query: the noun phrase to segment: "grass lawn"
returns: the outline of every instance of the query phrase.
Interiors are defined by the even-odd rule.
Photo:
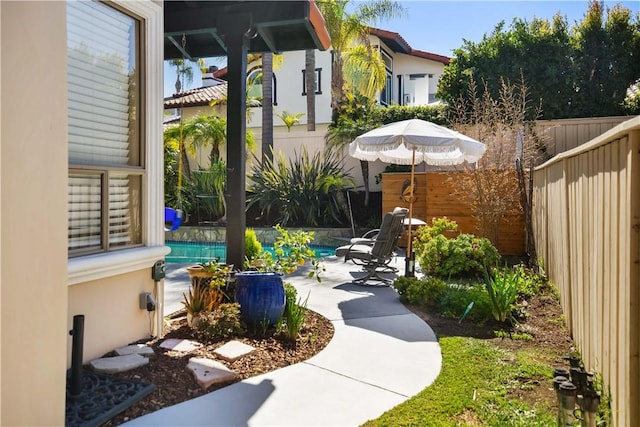
[[[365,427],[388,426],[547,426],[557,425],[557,406],[552,384],[553,367],[567,366],[563,358],[572,351],[572,342],[563,325],[561,309],[553,292],[548,290],[530,299],[527,309],[528,317],[518,328],[527,330],[526,334],[515,334],[499,325],[492,325],[469,321],[459,323],[458,319],[448,319],[415,307],[409,307],[430,325],[436,333],[442,350],[443,364],[441,372],[435,382],[417,395],[387,412],[377,419],[366,422]]]

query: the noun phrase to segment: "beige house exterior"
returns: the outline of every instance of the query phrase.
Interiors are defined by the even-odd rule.
[[[85,363],[117,347],[153,334],[161,318],[162,306],[157,307],[151,331],[148,311],[139,309],[139,293],[152,292],[162,301],[162,281],[155,283],[151,278],[151,266],[169,251],[163,246],[162,109],[162,32],[163,18],[161,1],[114,2],[120,11],[142,22],[142,53],[144,90],[141,96],[144,170],[141,176],[141,236],[142,244],[132,248],[69,258],[68,253],[68,184],[69,178],[68,141],[67,2],[32,1],[1,1],[0,6],[1,77],[0,190],[0,345],[1,357],[0,424],[4,426],[20,425],[41,426],[64,425],[66,371],[70,365],[72,316],[85,314],[84,349],[83,359]]]

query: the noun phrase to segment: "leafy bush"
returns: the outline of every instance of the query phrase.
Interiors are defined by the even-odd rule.
[[[491,312],[495,321],[504,322],[508,319],[513,319],[512,312],[515,307],[515,304],[518,298],[518,274],[512,270],[506,268],[501,270],[497,270],[491,275],[485,268],[484,275],[485,285],[490,298],[491,306]]]
[[[444,291],[439,299],[437,307],[437,312],[446,317],[457,318],[461,317],[471,302],[475,303],[466,318],[482,321],[491,318],[491,308],[488,294],[484,288],[479,286],[473,285],[469,286],[463,285],[450,284],[446,286]]]
[[[355,186],[353,179],[345,172],[342,157],[334,150],[315,153],[311,158],[303,146],[301,155],[296,154],[288,162],[282,153],[272,161],[268,160],[261,164],[254,156],[254,164],[252,168],[247,209],[257,204],[260,208],[262,215],[269,216],[273,210],[277,215],[277,221],[283,225],[294,224],[309,226],[325,225],[328,223],[341,224],[346,222],[349,209],[343,192],[345,188]]]
[[[446,115],[447,111],[446,107],[443,103],[442,105],[418,106],[407,106],[393,105],[376,109],[376,113],[379,117],[379,120],[384,124],[405,120],[414,119],[420,119],[432,122],[440,125],[444,125],[448,124]]]
[[[540,275],[520,264],[515,266],[513,271],[517,282],[517,285],[519,296],[526,298],[530,298],[538,294],[547,284],[546,279]]]
[[[393,284],[399,295],[401,301],[406,303],[424,306],[435,306],[437,302],[445,290],[446,286],[442,280],[436,278],[430,277],[423,279],[419,279],[415,277],[405,277],[401,276],[396,279]]]
[[[481,276],[485,265],[491,267],[496,266],[500,259],[499,253],[487,238],[480,238],[470,234],[461,234],[453,238],[447,238],[443,233],[448,230],[457,231],[457,224],[445,218],[432,220],[432,226],[424,226],[417,229],[415,242],[416,258],[424,273],[428,275],[444,278],[467,275]]]
[[[245,231],[245,257],[247,261],[251,261],[256,259],[261,254],[263,250],[262,246],[257,237],[255,230],[251,228],[247,228]]]
[[[218,308],[211,312],[202,315],[196,329],[205,339],[212,340],[227,338],[237,336],[242,336],[245,332],[245,328],[240,318],[240,305],[236,303],[231,303],[227,304],[221,304]]]
[[[285,274],[290,274],[294,272],[308,261],[310,262],[312,268],[307,275],[308,278],[316,277],[319,283],[321,281],[320,274],[324,269],[319,258],[316,257],[316,252],[309,247],[314,239],[315,232],[311,231],[296,230],[292,232],[284,228],[278,224],[274,227],[279,234],[273,244],[274,248],[274,253],[267,251],[263,251],[259,257],[264,260],[263,265],[259,267],[259,271],[274,272]]]

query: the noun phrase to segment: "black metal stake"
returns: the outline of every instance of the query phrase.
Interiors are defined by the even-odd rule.
[[[405,277],[415,277],[415,253],[412,248],[407,255],[405,261]]]
[[[69,332],[72,337],[72,358],[71,365],[70,388],[70,393],[71,397],[76,397],[80,395],[82,391],[82,375],[83,353],[84,320],[84,315],[75,315],[73,318],[73,329]]]

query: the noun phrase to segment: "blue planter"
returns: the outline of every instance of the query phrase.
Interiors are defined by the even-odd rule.
[[[282,274],[276,273],[248,272],[240,272],[235,274],[235,301],[240,304],[240,312],[242,317],[246,322],[255,324],[267,321],[272,325],[276,324],[284,312],[285,304],[285,296],[282,278]]]

